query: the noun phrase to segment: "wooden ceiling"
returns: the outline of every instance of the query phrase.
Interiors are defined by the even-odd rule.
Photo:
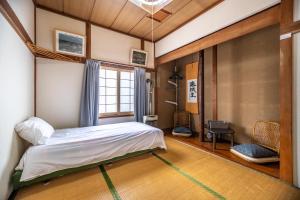
[[[75,17],[92,23],[133,36],[148,40],[152,40],[152,28],[153,30],[153,40],[156,41],[162,38],[201,14],[215,6],[224,0],[174,0],[162,9],[171,14],[161,21],[152,20],[148,13],[127,0],[48,0],[36,0],[36,5],[41,8],[47,9],[55,12]]]

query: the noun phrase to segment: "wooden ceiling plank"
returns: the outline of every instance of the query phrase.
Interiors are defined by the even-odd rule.
[[[63,0],[36,0],[36,4],[39,5],[41,5],[49,8],[52,9],[62,12],[63,12]]]
[[[142,9],[131,3],[127,3],[120,13],[119,15],[111,27],[112,28],[126,32],[129,32],[141,19],[147,15],[147,12]]]
[[[121,13],[128,2],[128,0],[126,2],[119,11],[117,15],[115,17],[113,21],[109,27],[112,27],[115,22],[119,16],[120,14]]]
[[[191,0],[175,0],[173,1],[165,7],[163,8],[166,10],[171,13],[172,13],[172,15],[168,17],[165,21],[155,28],[154,30],[156,30],[163,24],[167,23],[168,19],[177,14],[180,10],[186,6],[191,2],[193,1]],[[145,38],[149,38],[149,35],[152,35],[152,30],[150,30],[145,36]]]
[[[143,37],[150,31],[148,30],[152,30],[152,20],[147,17],[144,17],[130,32],[131,34],[140,35],[142,37]],[[156,22],[158,21],[153,21],[153,29],[157,27],[160,23]],[[150,39],[151,41],[151,38]]]
[[[68,14],[71,14],[80,18],[87,20],[89,19],[90,13],[94,4],[94,1],[96,0],[76,0],[76,3],[74,3],[74,0],[64,0],[64,12]]]
[[[150,42],[152,41],[144,38],[141,38],[140,36],[124,32],[121,31],[116,29],[110,28],[100,24],[87,20],[74,16],[70,15],[71,14],[64,13],[61,11],[59,11],[45,7],[41,5],[37,5],[37,8],[41,9],[54,13],[67,17],[80,21],[85,22],[91,23],[92,25],[103,28],[109,30],[113,31],[136,38],[141,39],[143,39]]]
[[[116,17],[122,9],[126,3],[128,1],[126,0],[96,0],[95,5],[95,6],[91,15],[90,21],[91,21],[95,23],[100,24],[107,27],[110,27],[114,21]]]
[[[198,13],[202,11],[204,8],[194,1],[190,1],[186,6],[176,13],[165,20],[165,22],[155,29],[154,28],[155,40],[156,40],[161,37],[161,36],[166,34],[170,31],[175,29],[175,28],[179,26],[186,21],[194,16]],[[149,38],[150,35],[147,35],[146,38]]]
[[[157,41],[178,29],[183,26],[187,23],[204,13],[215,6],[222,2],[224,0],[214,0],[204,1],[196,0],[192,0],[172,16],[165,20],[165,22],[155,29],[155,41]],[[145,38],[149,38],[148,34]]]

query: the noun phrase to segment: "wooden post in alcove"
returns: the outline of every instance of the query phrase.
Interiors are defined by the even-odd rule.
[[[293,19],[293,0],[281,0],[280,35],[280,179],[281,179],[291,184],[293,183],[293,137],[292,139],[293,131],[292,127],[293,123],[293,109],[292,105],[293,101],[293,51],[293,45],[292,40],[293,34],[300,31],[300,21],[294,22]]]
[[[201,142],[204,141],[204,103],[204,50],[202,50],[199,52],[198,73],[198,96],[197,94],[198,100],[198,104],[200,123],[200,132],[199,139]]]
[[[211,85],[212,83],[211,90],[211,94],[212,112],[212,118],[213,120],[217,120],[218,116],[217,118],[217,45],[216,45],[214,46],[213,47],[212,65],[212,80]]]

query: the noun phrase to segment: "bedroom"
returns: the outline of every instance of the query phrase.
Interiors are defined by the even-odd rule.
[[[158,1],[163,4],[146,6],[156,1],[96,0],[80,1],[60,0],[53,1],[41,0],[1,0],[0,7],[1,14],[0,87],[1,122],[0,199],[98,199],[253,199],[298,199],[300,176],[298,98],[299,34],[300,0],[226,1],[189,0]],[[210,135],[209,120],[225,120],[234,131],[233,146],[250,143],[255,123],[263,120],[274,121],[280,125],[274,150],[280,155],[275,163],[258,164],[232,153],[229,136],[219,137],[213,142],[214,134]],[[26,126],[25,119],[29,123],[39,123],[49,129],[52,135],[43,144],[31,145],[23,139],[19,126]],[[189,130],[193,132],[192,137],[172,136],[180,112],[189,114]],[[187,84],[189,79],[196,80],[196,99],[190,101],[187,96]],[[147,123],[158,128],[135,122],[143,122],[144,115],[155,115],[147,118]],[[260,139],[255,143],[269,147]],[[269,189],[257,189],[267,184]],[[146,3],[142,9],[138,4],[142,2]],[[165,149],[152,151],[157,147]],[[171,78],[176,73],[179,78]],[[143,151],[150,149],[151,154]]]

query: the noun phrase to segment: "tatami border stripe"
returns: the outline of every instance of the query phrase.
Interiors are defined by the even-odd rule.
[[[104,178],[114,199],[115,200],[122,200],[113,184],[103,165],[100,165],[99,167]]]
[[[225,200],[226,198],[209,187],[196,179],[187,173],[183,171],[178,167],[171,162],[167,160],[153,152],[152,154],[162,161],[166,164],[173,168],[175,170],[183,176],[187,178],[193,182],[207,191],[216,197],[221,200]]]

